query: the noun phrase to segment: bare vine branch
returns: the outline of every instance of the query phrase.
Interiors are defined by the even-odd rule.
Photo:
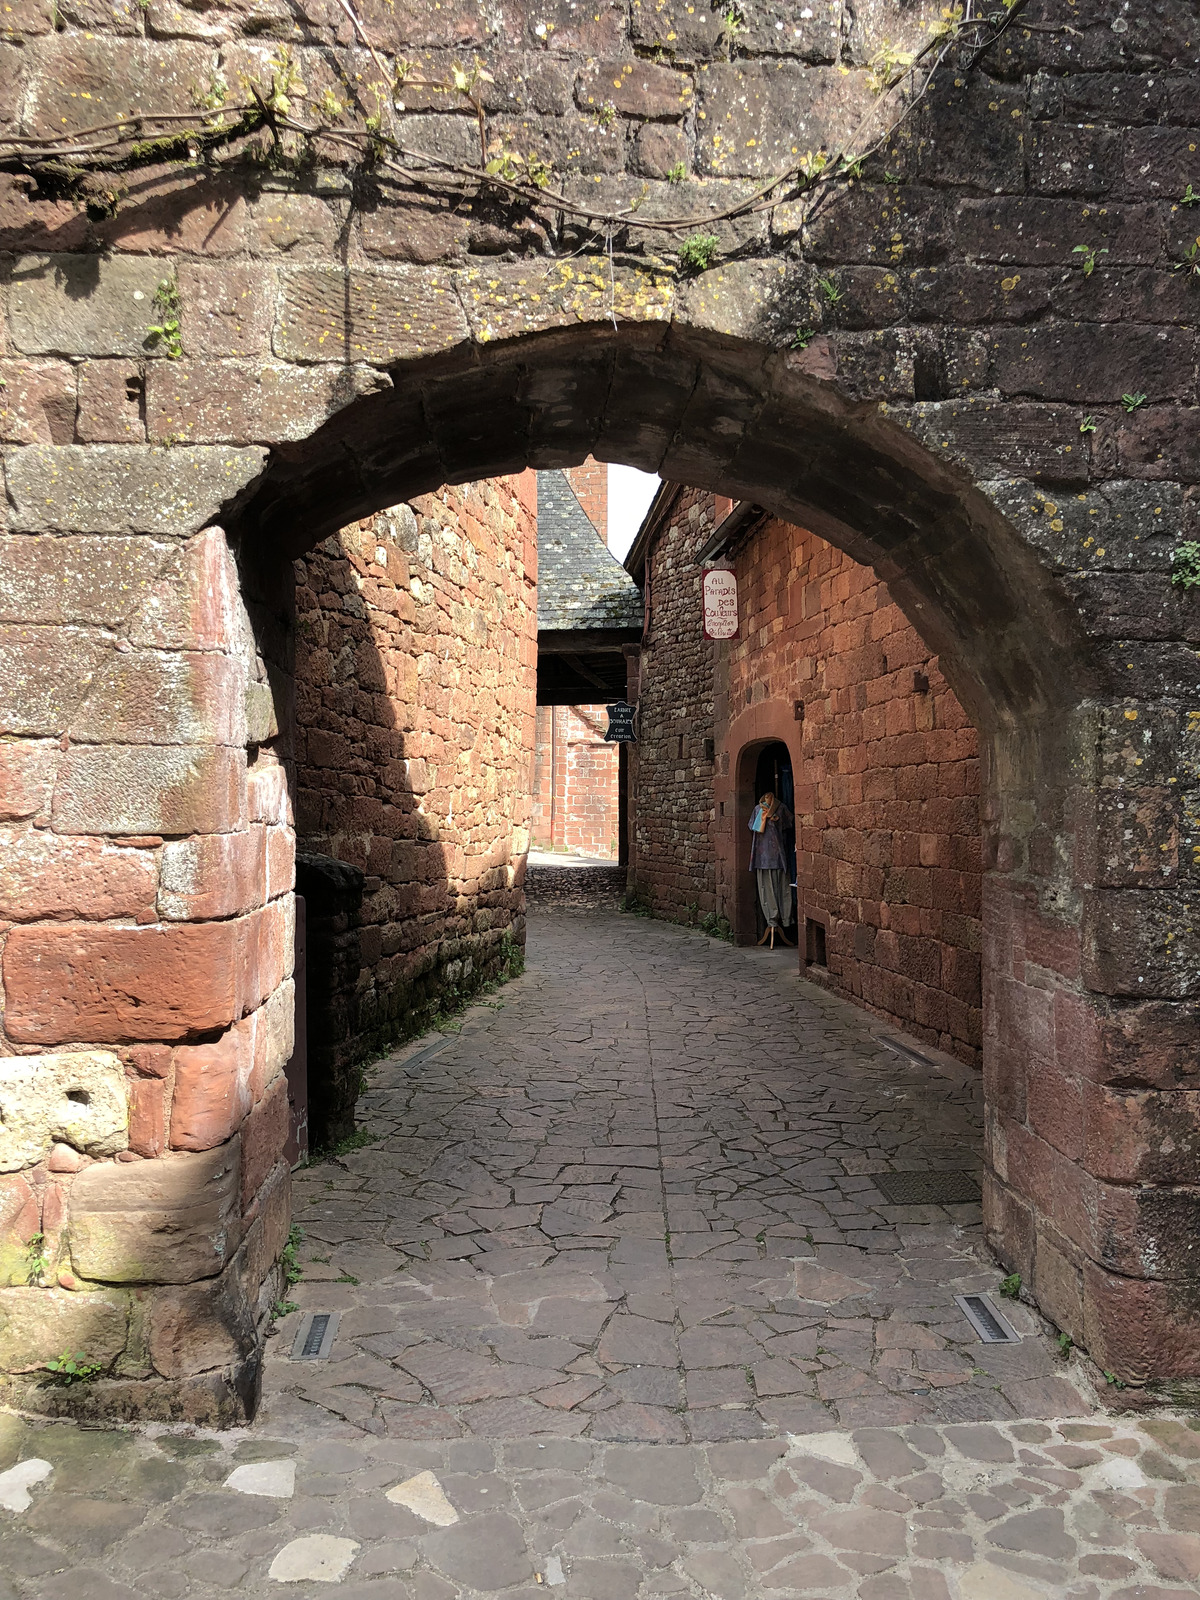
[[[639,216],[640,199],[619,210],[590,206],[545,183],[522,180],[512,162],[489,160],[480,82],[491,81],[478,62],[471,73],[456,67],[453,83],[409,77],[409,62],[399,61],[390,67],[374,45],[349,0],[338,0],[363,48],[368,51],[384,81],[373,88],[394,109],[396,90],[404,84],[465,97],[477,116],[482,154],[478,168],[406,146],[375,117],[356,127],[302,120],[292,112],[289,90],[304,95],[288,51],[284,50],[269,90],[250,83],[251,102],[196,112],[148,111],[85,128],[59,139],[17,134],[0,136],[0,167],[40,176],[56,163],[75,163],[68,170],[78,182],[90,174],[115,173],[172,160],[204,170],[220,148],[268,127],[277,142],[281,131],[297,135],[317,153],[323,145],[362,168],[386,172],[412,187],[467,196],[487,195],[533,211],[550,211],[607,235],[626,229],[682,235],[773,209],[785,200],[815,199],[860,175],[862,163],[882,149],[921,103],[944,60],[959,44],[974,44],[968,71],[1020,15],[1029,0],[1000,0],[1002,11],[986,15],[975,12],[976,0],[946,8],[929,38],[915,52],[897,52],[885,45],[872,64],[877,100],[833,153],[811,152],[722,210],[653,217]],[[881,114],[898,99],[901,107],[881,129]]]

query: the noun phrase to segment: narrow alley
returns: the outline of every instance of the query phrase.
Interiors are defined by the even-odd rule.
[[[359,1112],[361,1145],[295,1176],[302,1276],[268,1346],[263,1408],[250,1430],[104,1429],[0,1416],[0,1588],[4,1600],[168,1600],[233,1593],[422,1600],[560,1592],[584,1600],[658,1595],[886,1600],[1186,1600],[1200,1571],[1200,1435],[1178,1420],[1103,1413],[1030,1308],[997,1299],[1021,1342],[982,1345],[952,1297],[997,1289],[1000,1273],[983,1248],[978,1203],[890,1205],[877,1180],[882,1173],[953,1173],[963,1195],[980,1168],[979,1096],[971,1069],[908,1054],[895,1030],[795,977],[792,955],[736,948],[674,925],[617,914],[602,875],[595,904],[560,906],[533,886],[527,973],[466,1012],[461,1031],[429,1035],[372,1067]],[[305,1312],[339,1314],[328,1360],[292,1359]]]

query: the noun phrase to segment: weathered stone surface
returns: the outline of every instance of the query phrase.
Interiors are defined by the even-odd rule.
[[[116,1056],[99,1050],[57,1055],[13,1056],[0,1060],[0,1171],[13,1171],[41,1160],[57,1140],[94,1157],[110,1156],[127,1146],[129,1099],[123,1065]]]
[[[153,595],[155,579],[175,578],[180,566],[178,549],[163,541],[144,538],[31,537],[0,535],[0,619],[12,623],[90,625],[112,628],[126,627]]]
[[[199,835],[164,846],[159,909],[167,920],[196,920],[229,916],[263,905],[270,894],[291,887],[291,881],[268,884],[268,829],[256,825],[245,831]]]
[[[222,357],[251,357],[265,354],[269,350],[274,307],[275,275],[269,268],[249,263],[229,263],[216,267],[188,261],[179,267],[181,338],[187,358]]]
[[[17,928],[7,938],[3,967],[8,1029],[12,1037],[28,1043],[52,1043],[87,1038],[103,1041],[182,1039],[228,1025],[256,1007],[290,972],[294,916],[290,899],[231,922],[108,928],[77,924]]]
[[[110,654],[95,667],[86,696],[72,715],[68,730],[72,737],[88,744],[196,746],[224,745],[245,748],[245,665],[237,658],[211,653],[196,654],[131,650]]]
[[[301,440],[314,431],[335,412],[374,385],[374,375],[330,361],[305,369],[275,362],[240,363],[185,361],[156,364],[147,375],[146,420],[150,440],[198,443]]]
[[[225,1143],[239,1128],[253,1106],[251,1083],[253,1032],[250,1018],[227,1030],[215,1043],[179,1046],[173,1053],[174,1076],[171,1105],[170,1141],[172,1148],[184,1150],[206,1150]],[[266,1172],[259,1171],[254,1190]]]
[[[0,920],[20,922],[53,919],[134,917],[152,907],[159,882],[157,853],[147,849],[115,847],[102,840],[37,832],[32,836],[0,830]]]
[[[169,747],[74,746],[59,761],[52,806],[53,827],[60,834],[112,834],[117,835],[204,834],[241,825],[245,808],[245,754],[239,748],[193,746]]]
[[[147,1349],[155,1370],[165,1378],[178,1379],[211,1370],[234,1367],[255,1348],[256,1334],[253,1320],[234,1267],[229,1267],[219,1277],[173,1289],[161,1290],[153,1296],[148,1319]]]
[[[450,278],[441,271],[380,273],[346,272],[317,268],[292,270],[284,274],[281,310],[272,341],[276,356],[286,360],[384,364],[452,347],[467,338],[467,326]]]
[[[16,444],[67,444],[73,441],[75,433],[76,391],[74,371],[64,363],[18,362],[0,361],[0,442]]]
[[[24,1176],[13,1175],[0,1179],[0,1286],[28,1284],[30,1273],[29,1243],[41,1232],[41,1208],[38,1197]]]
[[[662,321],[669,316],[674,294],[672,282],[664,273],[638,268],[610,272],[608,260],[592,256],[568,262],[531,260],[517,264],[500,263],[470,268],[457,275],[457,286],[473,338],[481,344],[543,329],[606,321],[613,315],[628,322]]]
[[[58,1289],[0,1288],[0,1362],[8,1372],[44,1366],[47,1360],[60,1358],[64,1352],[83,1352],[104,1365],[110,1364],[126,1345],[129,1298],[115,1289],[73,1294]]]
[[[35,816],[48,805],[59,752],[55,745],[22,741],[0,743],[0,819],[7,821],[24,819]]]
[[[144,382],[140,368],[132,360],[88,360],[79,366],[78,412],[75,429],[78,440],[84,443],[142,443],[147,433],[141,413]]]
[[[221,1149],[193,1155],[180,1154],[152,1162],[96,1164],[77,1176],[71,1189],[70,1230],[72,1258],[79,1275],[99,1281],[186,1284],[219,1274],[237,1242],[240,1147],[236,1139]],[[172,1338],[165,1322],[164,1340]]]
[[[168,448],[109,445],[49,447],[37,445],[12,453],[6,460],[6,476],[13,507],[10,526],[16,531],[47,531],[188,535],[202,528],[258,474],[265,455],[260,449],[181,445]]]
[[[164,263],[150,258],[57,254],[17,258],[9,296],[9,325],[14,348],[27,355],[111,356],[146,357],[149,325],[160,320],[153,299],[164,274]]]

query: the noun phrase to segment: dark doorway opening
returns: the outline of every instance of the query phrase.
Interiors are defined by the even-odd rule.
[[[773,793],[787,809],[784,824],[780,829],[786,856],[784,883],[785,892],[790,898],[790,915],[785,926],[787,940],[794,944],[796,940],[797,880],[796,844],[794,819],[795,801],[793,770],[789,750],[782,741],[773,741],[762,748],[757,757],[752,794],[749,798],[748,815],[766,792]],[[767,930],[768,923],[759,894],[754,895],[755,917],[755,940],[760,940]]]

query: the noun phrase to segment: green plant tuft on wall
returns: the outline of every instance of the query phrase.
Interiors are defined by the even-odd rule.
[[[679,258],[681,267],[686,274],[693,275],[707,271],[715,259],[719,245],[719,238],[716,234],[695,233],[684,240],[679,250]]]
[[[1187,591],[1200,588],[1200,541],[1184,541],[1172,553],[1171,580],[1173,585]]]

